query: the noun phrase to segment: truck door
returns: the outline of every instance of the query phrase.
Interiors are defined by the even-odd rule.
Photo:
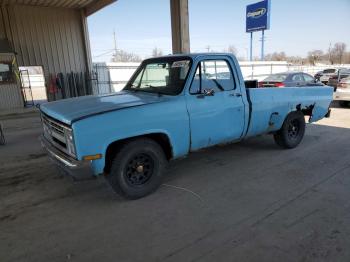
[[[242,136],[244,125],[244,105],[240,88],[236,81],[231,69],[230,64],[225,60],[207,60],[199,62],[195,74],[192,80],[189,92],[186,97],[188,111],[190,119],[191,143],[191,150],[195,150],[213,145],[238,139]]]

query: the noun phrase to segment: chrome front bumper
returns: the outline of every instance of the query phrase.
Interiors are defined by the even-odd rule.
[[[65,173],[72,177],[76,180],[83,180],[94,177],[92,172],[90,165],[90,161],[79,161],[73,158],[62,152],[53,146],[44,136],[40,136],[41,145],[45,150],[50,158],[53,162],[55,164]]]

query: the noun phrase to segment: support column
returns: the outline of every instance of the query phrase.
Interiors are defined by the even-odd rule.
[[[262,40],[261,49],[261,61],[264,61],[264,40],[265,42],[264,34],[264,30],[262,30],[262,37],[261,42]]]
[[[253,61],[253,32],[250,32],[250,61]]]
[[[85,56],[86,60],[86,71],[90,73],[92,72],[92,61],[90,44],[88,27],[87,18],[85,14],[85,12],[81,11],[81,23],[83,31],[84,43],[85,50],[84,51]]]
[[[188,4],[188,0],[170,0],[171,25],[172,29],[172,49],[174,54],[181,53],[189,53],[190,51],[189,25]]]

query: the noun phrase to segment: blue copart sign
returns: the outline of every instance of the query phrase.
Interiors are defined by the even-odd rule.
[[[246,11],[246,32],[247,32],[259,31],[269,29],[270,17],[269,12],[270,14],[270,8],[269,1],[267,0],[263,1],[252,4],[247,6]]]

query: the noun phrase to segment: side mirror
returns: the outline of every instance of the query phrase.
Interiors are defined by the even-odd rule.
[[[215,92],[213,89],[204,89],[203,92],[205,96],[214,96]]]

